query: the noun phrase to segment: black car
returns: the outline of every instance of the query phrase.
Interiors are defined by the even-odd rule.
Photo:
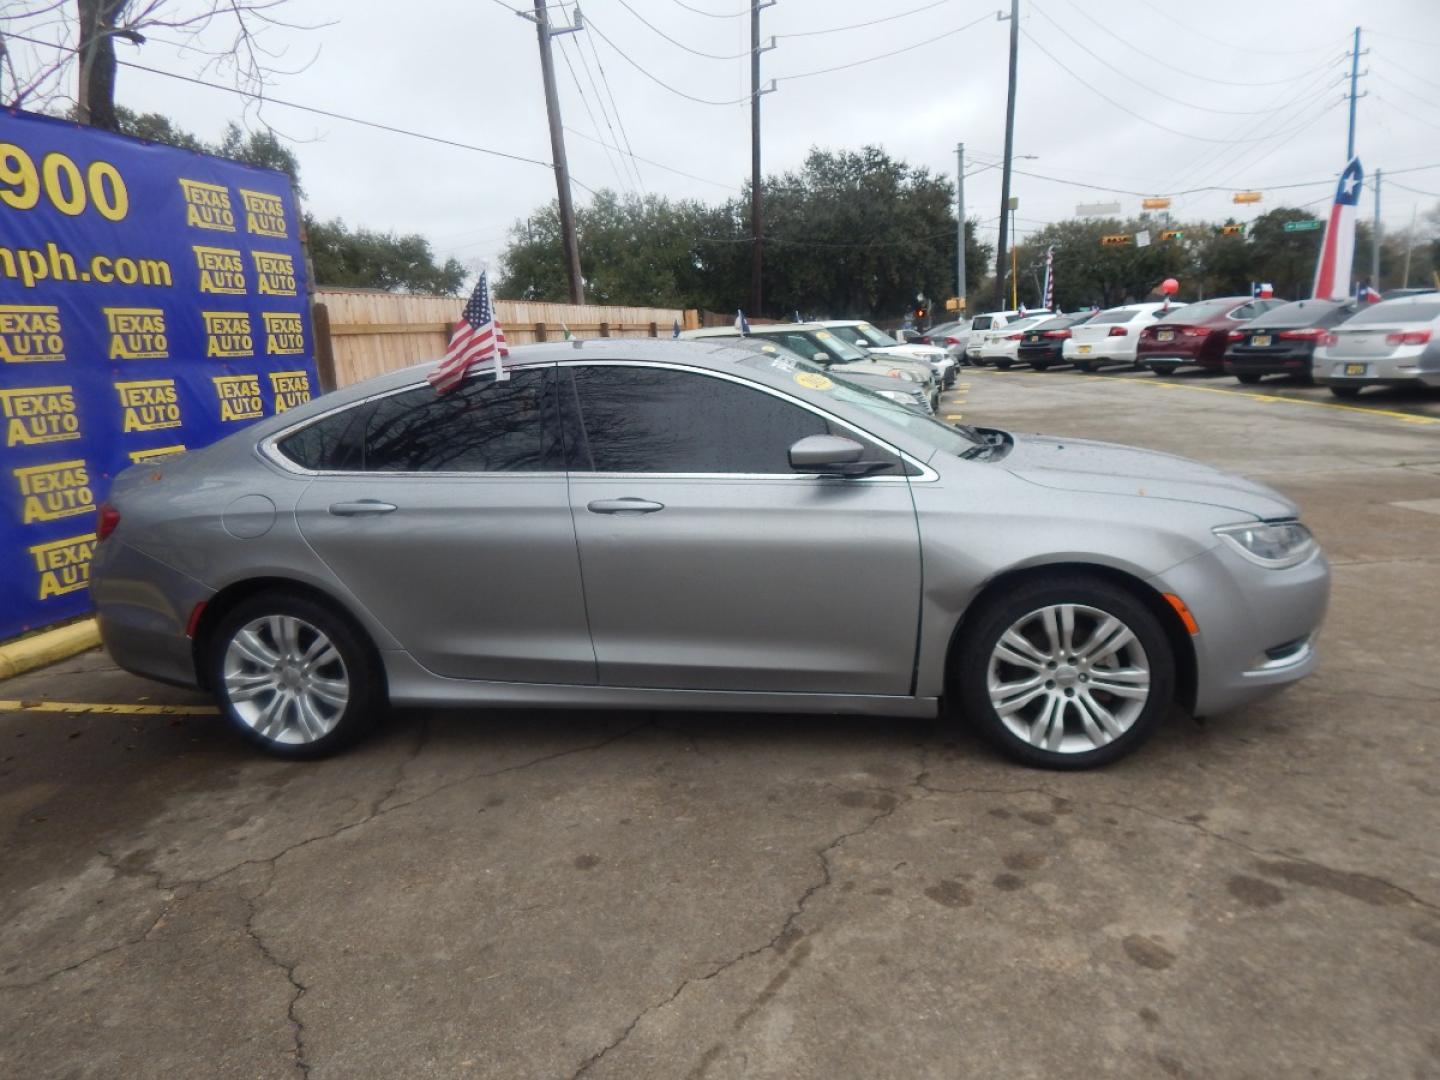
[[[1067,362],[1062,359],[1063,342],[1071,336],[1070,328],[1089,321],[1096,314],[1093,310],[1078,313],[1056,316],[1026,329],[1017,348],[1017,362],[1029,363],[1034,371],[1043,371],[1054,365]]]
[[[1327,331],[1356,313],[1356,300],[1335,301],[1322,299],[1307,299],[1275,307],[1230,332],[1223,360],[1225,373],[1234,374],[1241,383],[1255,384],[1266,374],[1284,374],[1305,382],[1312,382],[1311,363],[1315,348]]]

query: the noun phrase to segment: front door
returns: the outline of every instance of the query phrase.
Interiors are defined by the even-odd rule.
[[[601,685],[711,690],[906,695],[912,691],[921,589],[918,528],[904,467],[893,454],[874,448],[894,460],[891,475],[849,481],[798,475],[788,465],[788,447],[807,434],[855,434],[788,398],[719,374],[637,364],[578,362],[561,366],[561,399],[570,453],[571,497],[590,623]]]
[[[419,663],[439,675],[465,679],[592,684],[596,667],[587,625],[560,438],[553,365],[518,369],[500,383],[488,372],[474,376],[453,392],[439,396],[428,384],[377,400],[363,418],[363,453],[344,470],[321,474],[304,492],[297,513],[303,535],[325,563]]]

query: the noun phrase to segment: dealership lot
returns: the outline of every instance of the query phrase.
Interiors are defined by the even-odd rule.
[[[1270,483],[1297,500],[1333,562],[1335,581],[1320,673],[1281,697],[1199,723],[1176,717],[1143,751],[1107,770],[1073,775],[1027,771],[1001,760],[961,727],[874,719],[583,713],[403,713],[351,754],[307,766],[259,758],[219,725],[200,696],[138,681],[95,654],[0,684],[0,1074],[20,1076],[137,1076],[208,1075],[634,1077],[1440,1075],[1432,1005],[1440,996],[1440,852],[1435,619],[1440,586],[1440,397],[1389,390],[1340,406],[1321,389],[1203,379],[964,370],[940,412],[969,422],[1124,442],[1188,455]],[[56,711],[44,702],[124,704],[135,712]]]

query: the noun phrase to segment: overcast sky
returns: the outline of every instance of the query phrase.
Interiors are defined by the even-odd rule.
[[[1022,0],[1016,153],[1036,157],[1016,167],[1051,178],[1157,194],[1210,185],[1259,189],[1265,197],[1256,207],[1234,206],[1227,192],[1176,197],[1176,214],[1245,220],[1275,205],[1327,204],[1345,156],[1347,53],[1356,16],[1365,26],[1357,147],[1369,179],[1377,166],[1398,175],[1384,186],[1382,209],[1387,228],[1407,228],[1413,206],[1430,209],[1440,193],[1440,168],[1398,174],[1402,168],[1440,165],[1440,0],[1379,0],[1363,6],[1331,0],[1209,0],[1204,5],[1142,0]],[[762,59],[763,77],[780,79],[778,92],[762,97],[765,171],[796,167],[810,147],[848,148],[877,143],[899,158],[953,176],[957,141],[967,144],[967,172],[999,158],[1003,147],[1008,23],[995,21],[996,0],[782,0],[762,13],[762,33],[780,40]],[[610,143],[623,127],[635,154],[704,179],[692,179],[640,162],[637,181],[616,155],[576,134],[567,137],[572,174],[590,188],[629,186],[666,195],[720,200],[736,192],[749,169],[749,103],[714,105],[691,102],[650,80],[600,35],[668,86],[698,98],[732,103],[748,94],[749,21],[744,0],[584,0],[587,30],[557,41],[557,72],[565,125]],[[320,49],[308,70],[274,79],[273,95],[547,162],[550,154],[534,27],[511,11],[534,0],[293,0],[286,11],[298,20],[335,23],[314,31],[275,30],[269,43],[290,47],[287,63]],[[295,139],[310,210],[357,225],[425,233],[439,253],[471,261],[499,257],[509,224],[556,194],[550,169],[266,106],[265,120]],[[243,104],[237,97],[122,69],[117,98],[132,109],[167,113],[184,127],[212,139]],[[1118,200],[1124,214],[1139,211],[1139,197],[1017,175],[1020,233],[1075,215],[1077,203]],[[966,209],[994,236],[1001,172],[990,168],[966,180]],[[168,70],[194,72],[197,60],[154,40],[139,49],[121,42],[119,55]],[[586,70],[599,82],[602,66],[618,116],[607,120]],[[861,28],[815,33],[906,12],[914,13]],[[726,59],[699,57],[666,40],[640,17],[684,46]],[[805,78],[806,73],[869,59],[869,63]],[[1374,213],[1369,189],[1361,213]],[[1274,185],[1315,182],[1281,192]]]

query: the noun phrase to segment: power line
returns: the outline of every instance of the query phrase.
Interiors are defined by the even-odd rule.
[[[885,53],[879,54],[844,64],[791,75],[778,76],[774,81],[779,82],[800,79],[847,69],[889,58],[904,53],[910,53],[918,48],[961,33],[983,22],[989,21],[992,16],[988,13],[958,28],[936,35],[931,36],[917,43]]]
[[[1100,59],[1099,55],[1092,50],[1085,50],[1108,70],[1135,84],[1150,94],[1186,108],[1222,115],[1241,116],[1251,116],[1270,115],[1277,111],[1274,107],[1252,110],[1242,110],[1220,109],[1185,101],[1175,97],[1136,78],[1119,67],[1112,66]],[[1031,2],[1030,7],[1039,14],[1064,36],[1075,41],[1075,35],[1060,24],[1037,4]],[[1324,67],[1333,64],[1333,59],[1325,62]]]
[[[1386,64],[1414,79],[1437,90],[1440,90],[1440,83],[1436,83],[1417,74],[1395,61],[1389,56],[1382,57]],[[1377,60],[1382,58],[1377,57]]]
[[[733,100],[719,101],[695,96],[670,85],[651,73],[622,50],[594,23],[593,19],[586,19],[587,29],[591,30],[623,59],[648,79],[670,92],[680,97],[696,103],[714,106],[727,106],[749,101],[751,94]]]
[[[638,161],[643,162],[653,167],[691,179],[738,192],[742,189],[732,184],[727,184],[680,170],[657,161],[636,155],[630,155],[627,151],[615,146],[608,147],[626,156],[632,156]],[[599,142],[603,145],[608,145],[601,141],[572,128],[566,127],[566,131],[588,141]]]
[[[1022,28],[1020,32],[1038,49],[1064,71],[1082,85],[1114,107],[1143,122],[1160,130],[1194,140],[1211,143],[1229,145],[1242,142],[1256,142],[1273,136],[1267,136],[1257,139],[1214,138],[1196,135],[1154,121],[1117,101],[1085,80],[1048,50],[1027,31]]]
[[[578,95],[594,129],[599,135],[599,127],[588,99],[581,87],[568,53],[564,46],[564,38],[559,51],[570,74]],[[628,173],[622,177],[620,167],[607,146],[605,156],[622,188],[629,184]],[[607,145],[601,142],[602,147]]]
[[[640,187],[644,191],[645,186],[634,160],[633,150],[617,103],[610,85],[598,52],[595,47],[593,39],[588,39],[588,43],[600,74],[600,78],[610,102],[611,109],[620,128],[620,132],[630,157],[632,167]],[[581,47],[577,44],[577,51]],[[583,63],[583,50],[581,54]]]
[[[262,94],[240,88],[211,82],[192,76],[171,72],[130,61],[116,60],[118,66],[233,94],[264,104],[270,104],[439,144],[552,169],[553,163],[429,134]],[[79,52],[78,48],[11,33],[6,38],[74,54]]]
[[[1387,186],[1392,186],[1416,194],[1431,198],[1440,199],[1440,193],[1432,192],[1419,189],[1394,181],[1390,178],[1391,174],[1387,173],[1385,175]]]
[[[1248,48],[1232,40],[1219,39],[1180,20],[1168,12],[1163,5],[1152,1],[1146,7],[1189,32],[1228,49],[1259,54],[1269,57],[1277,55],[1306,55],[1331,49],[1333,45],[1284,50],[1267,48],[1263,49]]]
[[[749,14],[748,7],[738,12],[717,14],[693,7],[681,0],[672,0],[678,6],[695,14],[714,19],[721,19],[734,18]]]
[[[899,19],[944,5],[952,2],[952,0],[932,0],[932,2],[894,14],[862,22],[823,29],[775,35],[780,38],[809,37],[845,31],[872,26]]]
[[[624,0],[617,0],[621,5],[643,24],[670,43],[683,51],[702,58],[728,61],[750,56],[749,49],[741,53],[727,55],[713,54],[694,49],[674,38],[647,20]]]
[[[1431,121],[1407,112],[1397,106],[1390,100],[1377,95],[1376,98],[1377,103],[1384,104],[1395,113],[1412,121],[1435,129],[1440,131],[1440,124]]]
[[[600,109],[603,118],[613,140],[618,143],[610,116],[610,111],[607,107],[605,97],[596,81],[594,74],[586,57],[583,45],[568,34],[565,40],[569,40],[571,46],[579,59]],[[639,182],[639,175],[632,162],[627,162],[627,177],[633,173],[638,186],[644,187]],[[596,135],[600,134],[597,126]]]

